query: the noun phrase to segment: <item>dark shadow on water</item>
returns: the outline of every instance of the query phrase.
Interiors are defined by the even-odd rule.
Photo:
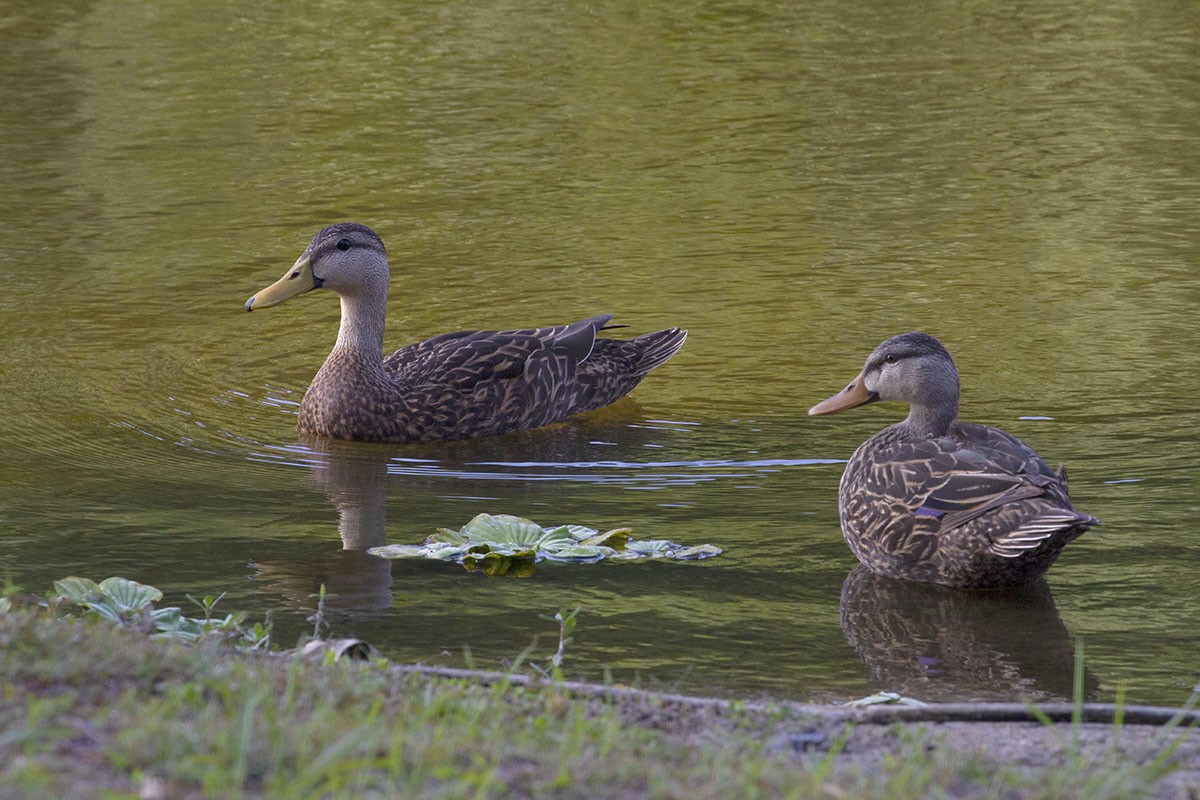
[[[876,575],[860,565],[848,574],[841,592],[841,623],[844,634],[880,689],[929,702],[1072,699],[1075,653],[1071,637],[1057,612],[1049,585],[1043,580],[1015,589],[967,591],[933,585],[900,581]],[[1085,672],[1084,699],[1095,697],[1099,686],[1097,678]]]

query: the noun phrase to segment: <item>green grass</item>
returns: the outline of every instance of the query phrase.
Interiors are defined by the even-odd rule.
[[[1125,686],[1118,686],[1110,737],[1106,749],[1108,761],[1102,769],[1094,769],[1095,758],[1082,746],[1085,671],[1084,638],[1076,639],[1075,667],[1073,679],[1073,705],[1068,737],[1036,704],[1030,704],[1030,711],[1057,739],[1066,768],[1048,773],[1038,796],[1050,799],[1061,797],[1073,792],[1083,797],[1137,797],[1143,788],[1159,783],[1177,768],[1172,756],[1188,739],[1194,728],[1181,729],[1185,715],[1192,710],[1200,699],[1200,693],[1196,688],[1181,710],[1157,730],[1134,758],[1122,757],[1121,741],[1124,730]],[[1200,796],[1200,792],[1189,791],[1189,800]]]
[[[64,618],[51,608],[0,612],[0,795],[5,797],[424,798],[909,798],[1113,798],[1140,797],[1155,793],[1177,754],[1169,742],[1127,765],[1094,761],[1068,745],[1052,767],[1028,769],[942,746],[936,729],[872,727],[880,746],[871,746],[852,729],[832,731],[823,750],[805,754],[780,743],[780,735],[818,722],[785,710],[754,710],[725,706],[689,708],[655,696],[609,700],[571,695],[552,680],[536,686],[456,680],[396,671],[383,662],[307,661],[290,654],[239,653],[216,639],[190,643],[158,639],[99,620]],[[562,618],[562,641],[569,640],[570,624]]]

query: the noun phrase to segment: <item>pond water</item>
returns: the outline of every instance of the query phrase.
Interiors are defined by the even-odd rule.
[[[1069,696],[1075,642],[1084,641],[1090,697],[1181,703],[1197,680],[1200,536],[1197,532],[1200,255],[1200,42],[1192,4],[1088,3],[1044,7],[976,1],[905,6],[841,0],[806,3],[318,2],[266,4],[65,2],[0,17],[0,271],[0,386],[0,572],[38,593],[63,576],[124,576],[161,587],[172,604],[225,591],[224,608],[271,616],[283,646],[305,633],[322,583],[334,635],[364,637],[400,661],[502,667],[537,639],[531,658],[544,664],[556,645],[555,611],[583,607],[566,663],[569,676],[724,695],[836,700],[888,689],[931,700]],[[338,303],[321,292],[248,316],[242,302],[284,272],[320,226],[345,218],[371,224],[387,242],[393,263],[388,348],[451,329],[528,326],[612,312],[633,334],[678,324],[692,332],[682,352],[613,409],[551,429],[477,441],[406,447],[353,446],[298,439],[295,406],[335,337]],[[836,489],[844,461],[862,440],[904,413],[888,404],[812,420],[806,408],[844,385],[883,337],[922,328],[946,342],[963,376],[962,417],[1006,428],[1070,470],[1075,504],[1105,522],[1069,548],[1041,586],[984,596],[882,584],[858,572],[837,528]],[[544,565],[526,580],[489,578],[448,564],[381,561],[357,549],[372,543],[413,543],[486,510],[725,548],[724,556],[698,563]]]

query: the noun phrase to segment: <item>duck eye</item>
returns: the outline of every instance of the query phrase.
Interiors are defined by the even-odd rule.
[[[885,362],[889,364],[893,364],[898,361],[898,357],[894,354],[889,354],[884,358]]]
[[[349,239],[343,238],[338,241],[336,245],[337,249],[341,251],[346,251],[351,248],[351,243]]]

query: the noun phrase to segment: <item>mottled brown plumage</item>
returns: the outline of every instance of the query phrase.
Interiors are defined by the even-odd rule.
[[[403,348],[383,358],[382,345],[389,277],[386,251],[377,234],[361,224],[339,223],[320,230],[288,274],[247,301],[247,311],[279,304],[290,297],[319,287],[333,290],[341,296],[342,318],[337,342],[301,401],[298,426],[302,432],[349,440],[398,443],[484,436],[543,426],[612,403],[631,391],[648,372],[668,361],[682,345],[688,333],[675,327],[622,341],[597,337],[612,317],[604,314],[570,324],[509,331],[467,331],[444,334]]]
[[[1065,469],[1053,470],[1027,445],[1000,429],[957,421],[959,393],[958,375],[950,355],[936,339],[923,333],[908,333],[888,339],[873,351],[861,373],[843,391],[811,408],[809,414],[833,413],[865,403],[891,399],[911,404],[909,418],[874,435],[859,447],[848,462],[839,487],[839,510],[844,537],[859,560],[873,571],[895,578],[975,588],[1025,584],[1046,573],[1068,543],[1099,522],[1091,516],[1073,509],[1068,496]]]

